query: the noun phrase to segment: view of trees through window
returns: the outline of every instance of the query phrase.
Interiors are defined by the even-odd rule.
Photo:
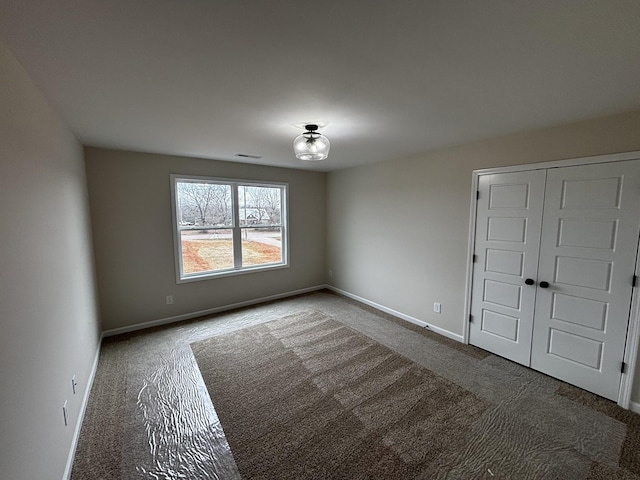
[[[180,242],[181,278],[196,274],[210,273],[272,264],[279,265],[284,264],[283,253],[283,199],[284,185],[259,185],[198,179],[175,179],[176,223]]]

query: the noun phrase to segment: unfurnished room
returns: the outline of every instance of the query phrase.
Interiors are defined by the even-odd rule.
[[[99,0],[0,0],[0,479],[13,480],[604,479],[640,479],[640,51],[640,3],[636,0],[337,1]]]

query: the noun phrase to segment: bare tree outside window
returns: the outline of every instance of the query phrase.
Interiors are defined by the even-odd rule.
[[[259,212],[260,218],[260,224],[267,224],[276,225],[280,223],[281,200],[280,189],[265,187],[250,187],[247,193],[255,209]]]
[[[179,217],[182,224],[190,224],[204,226],[212,226],[219,225],[230,226],[232,222],[231,209],[231,189],[229,185],[225,185],[210,183],[181,182],[176,185],[179,211]]]

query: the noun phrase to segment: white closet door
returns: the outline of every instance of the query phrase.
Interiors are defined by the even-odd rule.
[[[538,254],[545,180],[545,170],[485,175],[479,178],[479,196],[477,204],[475,254],[470,333],[470,343],[524,365],[529,365],[532,336],[534,306],[536,287],[525,283],[525,279],[535,279],[538,262]]]
[[[617,400],[621,376],[621,366],[625,345],[640,224],[640,163],[635,161],[549,169],[548,170],[538,274],[531,367],[610,399]]]

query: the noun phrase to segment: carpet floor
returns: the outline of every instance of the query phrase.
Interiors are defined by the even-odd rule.
[[[242,477],[248,479],[308,480],[321,478],[342,479],[395,478],[436,478],[438,474],[455,467],[471,426],[490,405],[474,394],[433,373],[361,334],[316,311],[308,311],[230,334],[195,343],[192,348],[226,434]]]
[[[379,405],[382,398],[372,394],[360,409],[348,402],[346,393],[331,404],[327,397],[323,405],[350,421],[351,431],[363,435],[376,430],[379,438],[369,436],[367,442],[377,442],[377,450],[363,453],[353,444],[354,456],[376,462],[383,458],[400,458],[409,476],[419,468],[438,466],[445,478],[468,478],[461,469],[480,472],[476,478],[504,478],[505,471],[523,472],[509,478],[640,479],[640,416],[619,408],[613,403],[468,345],[464,345],[332,293],[323,291],[105,339],[82,427],[72,472],[72,480],[165,480],[181,478],[196,480],[237,480],[243,478],[235,465],[245,461],[241,446],[230,448],[225,432],[233,426],[221,425],[217,414],[224,414],[215,389],[207,390],[190,345],[282,321],[286,317],[315,311],[347,328],[338,330],[353,342],[352,334],[356,332],[367,339],[357,339],[372,358],[385,359],[380,365],[396,372],[410,371],[436,389],[437,396],[443,388],[453,395],[449,403],[470,402],[467,416],[452,424],[452,437],[431,435],[435,444],[412,460],[390,442],[411,446],[403,436],[411,435],[411,425],[401,419],[371,410],[365,414],[364,405]],[[430,409],[444,414],[449,411],[441,402],[430,402],[419,383],[410,383],[406,374],[398,386],[415,405],[409,412],[431,429]],[[305,373],[313,363],[323,359],[345,367],[349,364],[327,355],[300,357],[295,352],[295,373]],[[458,467],[438,465],[455,449],[474,461],[454,461]],[[303,455],[318,465],[326,465],[325,452],[316,453],[312,447]],[[333,383],[315,390],[309,398],[321,401],[320,393],[338,392]],[[380,429],[364,420],[383,416],[395,421]],[[332,451],[340,453],[341,439],[335,433]],[[254,414],[249,431],[264,426]],[[443,460],[428,459],[429,451],[442,452]],[[336,432],[340,425],[334,421],[322,431]],[[354,387],[359,381],[344,377]],[[369,367],[366,375],[373,375],[376,369]],[[516,466],[502,465],[506,458]],[[395,427],[403,423],[409,431]],[[328,382],[328,371],[321,378]],[[287,468],[284,460],[278,468]]]
[[[544,398],[545,389],[539,385],[540,398],[534,399],[517,386],[510,388],[511,397],[496,405],[402,356],[320,312],[310,310],[236,332],[193,343],[192,349],[234,455],[240,473],[246,480],[269,479],[294,480],[337,479],[540,478],[592,478],[633,475],[632,471],[618,468],[619,458],[629,453],[636,462],[638,456],[630,442],[625,442],[624,426],[611,421],[597,429],[582,429],[577,422],[559,418],[553,429],[549,429],[549,413],[539,418],[533,401],[550,408],[556,396]],[[592,447],[611,440],[609,452]],[[561,392],[570,396],[575,389],[563,385]]]

